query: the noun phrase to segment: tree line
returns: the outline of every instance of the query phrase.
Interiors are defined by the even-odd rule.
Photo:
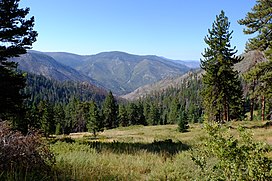
[[[68,134],[72,132],[82,132],[89,131],[96,135],[99,130],[115,128],[120,126],[124,127],[134,125],[152,125],[179,124],[180,131],[185,131],[188,127],[188,122],[194,123],[202,121],[202,109],[200,95],[201,85],[201,80],[197,73],[191,72],[189,77],[181,82],[180,87],[170,87],[159,93],[154,93],[136,101],[129,102],[113,96],[112,92],[107,93],[101,89],[94,88],[90,85],[85,83],[67,82],[60,82],[46,78],[40,75],[28,74],[26,80],[27,85],[23,92],[29,97],[25,100],[26,110],[25,124],[43,131],[45,135],[54,134]]]

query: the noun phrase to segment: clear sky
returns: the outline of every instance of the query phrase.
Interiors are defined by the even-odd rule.
[[[145,55],[157,55],[172,59],[187,60],[199,60],[206,45],[203,40],[217,15],[224,10],[231,24],[230,29],[234,31],[231,45],[237,47],[239,55],[243,52],[245,44],[249,37],[248,35],[244,35],[242,31],[244,27],[238,24],[237,20],[244,18],[247,12],[249,12],[255,3],[255,0],[21,0],[20,7],[30,7],[30,15],[35,17],[35,29],[39,34],[37,41],[33,46],[33,50],[46,51],[55,51],[69,52],[84,55],[88,55],[106,51],[122,51],[134,54]]]

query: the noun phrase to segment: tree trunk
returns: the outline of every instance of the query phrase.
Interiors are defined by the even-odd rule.
[[[250,121],[253,121],[253,117],[254,107],[254,99],[253,97],[250,101]]]
[[[227,108],[227,102],[225,97],[224,100],[224,116],[223,114],[224,118],[224,122],[227,122],[228,120],[228,116],[227,111],[228,113]]]
[[[253,117],[254,107],[255,100],[254,96],[251,100],[250,105],[250,120],[253,121]],[[252,87],[253,94],[254,94],[256,82],[256,80],[253,80],[253,89]]]
[[[262,96],[262,121],[266,120],[265,119],[265,96]]]

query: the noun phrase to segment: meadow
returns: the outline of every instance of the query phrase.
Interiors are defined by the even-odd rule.
[[[178,125],[140,126],[122,127],[105,131],[94,138],[91,133],[79,133],[66,136],[61,136],[51,141],[50,148],[56,156],[56,163],[55,168],[58,172],[55,176],[56,180],[204,180],[201,176],[201,170],[191,159],[192,155],[197,154],[201,144],[207,137],[203,124],[191,124],[188,132],[182,133],[178,132]],[[272,145],[272,130],[268,123],[259,121],[244,121],[242,122],[233,122],[225,124],[225,129],[234,136],[238,136],[236,128],[242,126],[251,132],[255,141],[265,142]]]

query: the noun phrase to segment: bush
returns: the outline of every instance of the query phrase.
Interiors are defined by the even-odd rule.
[[[12,130],[9,125],[5,122],[0,122],[0,180],[18,180],[15,178],[27,178],[32,180],[38,179],[42,177],[43,179],[49,175],[52,170],[52,167],[55,162],[54,156],[49,150],[47,146],[41,138],[37,131],[29,131],[27,135],[23,136],[20,132]]]
[[[200,148],[201,151],[196,156],[192,156],[193,161],[200,167],[203,175],[202,176],[208,180],[272,180],[272,162],[266,155],[269,151],[270,147],[263,143],[258,142],[254,142],[251,135],[242,127],[238,128],[239,138],[235,138],[235,137],[223,131],[221,126],[217,124],[213,125],[206,125],[206,130],[208,134],[208,137],[204,146],[203,150]],[[209,163],[209,160],[212,160],[212,163]]]

